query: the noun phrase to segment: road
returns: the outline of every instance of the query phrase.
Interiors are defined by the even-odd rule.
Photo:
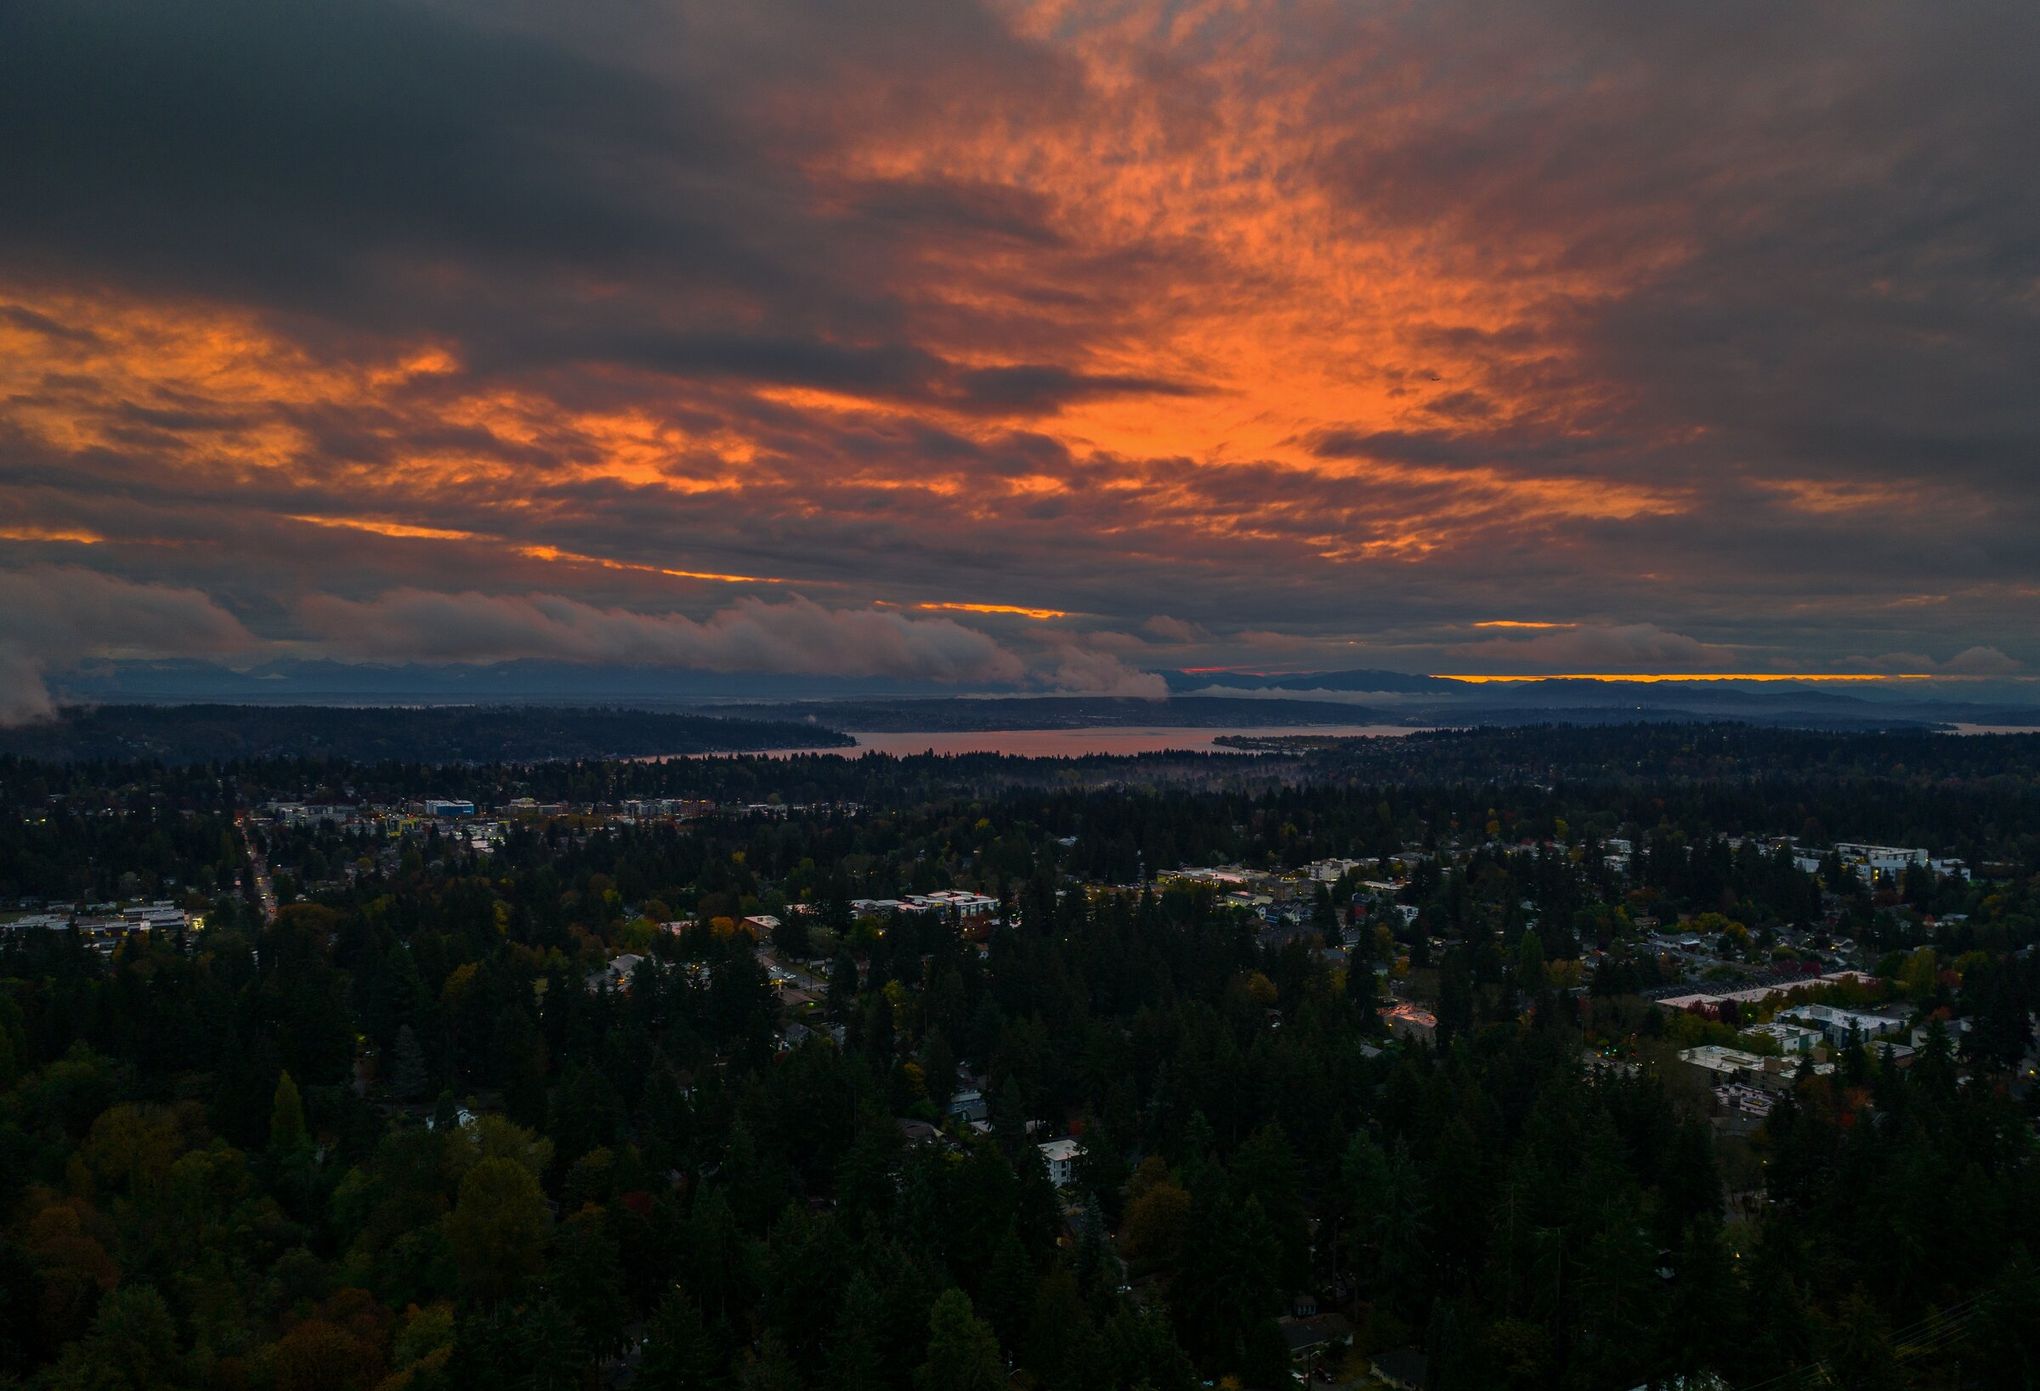
[[[794,988],[819,995],[826,994],[827,983],[803,968],[789,965],[778,958],[774,952],[761,945],[756,954],[775,986]]]
[[[265,858],[248,830],[246,812],[236,814],[235,825],[249,859],[256,902],[261,913],[264,926],[273,924],[279,909],[273,883]]]

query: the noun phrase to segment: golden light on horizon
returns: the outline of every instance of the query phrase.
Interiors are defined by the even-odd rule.
[[[1850,682],[1917,681],[1945,679],[1930,673],[1562,673],[1504,674],[1434,673],[1436,679],[1459,681],[1471,684],[1502,683],[1531,683],[1549,681],[1585,681],[1623,683],[1713,682]]]

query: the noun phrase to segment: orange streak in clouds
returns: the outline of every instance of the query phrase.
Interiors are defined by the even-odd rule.
[[[955,602],[923,602],[916,605],[919,609],[1020,616],[1036,620],[1048,620],[1068,617],[1068,611],[1049,608],[1034,608],[1010,605]]]
[[[45,543],[67,543],[83,545],[98,545],[106,539],[98,534],[80,530],[46,528],[33,525],[0,526],[0,540]]]
[[[1528,629],[1541,630],[1574,628],[1576,624],[1561,622],[1518,620],[1486,620],[1473,623],[1472,627],[1487,629]]]
[[[1928,673],[1900,673],[1878,674],[1852,673],[1598,673],[1536,674],[1532,675],[1436,673],[1437,678],[1474,684],[1493,683],[1518,683],[1562,680],[1635,683],[1736,681],[1747,682],[1875,682],[1893,680],[1937,680]]]
[[[612,559],[568,551],[548,545],[524,545],[515,547],[516,553],[535,559],[585,565],[606,569],[653,574],[676,578],[724,583],[782,584],[789,582],[783,578],[727,573],[694,571]]]
[[[317,526],[353,530],[394,538],[483,542],[509,546],[514,553],[531,559],[721,583],[778,584],[788,582],[781,578],[718,572],[695,571],[589,555],[542,544],[511,544],[506,538],[468,531],[429,527],[362,518],[321,517],[301,515],[289,519]]]
[[[363,518],[340,518],[305,515],[289,515],[289,520],[322,527],[360,531],[394,538],[415,539],[458,540],[464,541],[488,539],[469,531],[421,526]]]

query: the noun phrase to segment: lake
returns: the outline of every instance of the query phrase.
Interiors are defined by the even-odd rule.
[[[852,757],[881,752],[897,756],[930,753],[945,755],[992,753],[1021,757],[1121,756],[1171,751],[1234,753],[1249,752],[1216,745],[1218,737],[1401,737],[1418,731],[1410,726],[1378,725],[1270,726],[1232,728],[1111,726],[1019,730],[852,732],[857,747],[836,749],[756,750],[743,755],[724,752],[690,755],[696,757],[768,756],[785,757],[810,753]]]

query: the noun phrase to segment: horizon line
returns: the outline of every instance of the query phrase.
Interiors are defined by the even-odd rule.
[[[1577,681],[1645,683],[1680,682],[1849,682],[1928,681],[1950,678],[1941,674],[1908,672],[1904,673],[1545,673],[1523,674],[1471,673],[1431,673],[1434,679],[1457,681],[1472,684],[1552,681]]]

